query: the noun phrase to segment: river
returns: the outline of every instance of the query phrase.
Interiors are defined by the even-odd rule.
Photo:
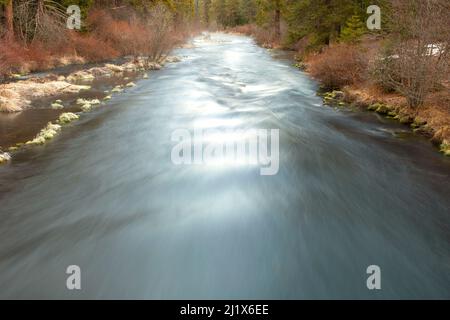
[[[450,161],[434,150],[426,140],[410,133],[409,129],[372,113],[328,108],[317,95],[317,83],[295,68],[289,60],[278,58],[246,37],[213,33],[211,38],[199,37],[194,40],[194,47],[176,50],[182,61],[152,73],[149,79],[138,81],[136,87],[114,97],[107,105],[83,116],[46,145],[19,152],[11,163],[0,168],[0,298],[127,299],[270,299],[359,298],[364,299],[403,298],[450,298]],[[279,172],[271,176],[262,176],[257,166],[229,164],[215,165],[175,165],[171,160],[173,130],[194,128],[239,129],[257,128],[279,129]],[[81,270],[81,290],[67,290],[66,267],[77,264]],[[366,285],[368,265],[378,265],[381,271],[381,290],[369,290]]]

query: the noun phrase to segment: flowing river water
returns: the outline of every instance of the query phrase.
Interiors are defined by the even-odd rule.
[[[139,81],[136,87],[116,96],[109,103],[63,129],[62,133],[48,144],[17,153],[13,162],[0,168],[0,298],[173,298],[199,299],[398,298],[450,298],[450,161],[437,153],[426,140],[409,133],[407,128],[371,113],[332,109],[323,105],[315,82],[292,66],[290,61],[276,58],[246,37],[212,33],[211,39],[201,37],[194,40],[195,47],[177,50],[183,61],[150,74],[150,79]],[[223,163],[219,165],[175,165],[171,160],[173,130],[195,128],[238,129],[259,128],[280,130],[279,170],[276,175],[262,177],[258,166]],[[68,290],[66,269],[70,264],[81,267],[81,290]],[[368,265],[378,265],[381,270],[381,290],[369,290],[366,285]]]

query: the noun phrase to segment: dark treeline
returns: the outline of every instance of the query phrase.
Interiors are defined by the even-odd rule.
[[[378,5],[387,18],[390,7],[388,0],[320,0],[313,1],[304,0],[199,0],[202,4],[202,17],[204,21],[216,21],[219,26],[226,27],[234,27],[249,24],[253,24],[269,32],[274,39],[281,41],[287,45],[293,45],[308,36],[308,46],[313,47],[328,44],[332,41],[343,37],[351,40],[361,33],[361,29],[364,29],[367,16],[367,6],[372,5]]]

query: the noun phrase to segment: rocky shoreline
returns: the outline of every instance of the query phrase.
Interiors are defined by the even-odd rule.
[[[431,115],[413,110],[404,105],[390,104],[386,99],[382,99],[368,93],[367,91],[350,87],[346,87],[342,90],[324,91],[319,91],[318,95],[322,97],[324,104],[338,108],[354,107],[376,113],[389,119],[396,120],[400,123],[410,127],[414,133],[421,134],[430,140],[439,150],[444,156],[450,156],[450,126],[437,121]]]
[[[132,59],[122,64],[105,63],[104,65],[74,72],[66,76],[50,74],[42,78],[32,78],[0,85],[0,112],[7,113],[16,113],[33,108],[33,103],[39,99],[45,98],[49,99],[58,97],[65,94],[75,95],[91,89],[90,82],[103,78],[116,77],[123,79],[123,84],[116,85],[109,90],[104,91],[102,95],[92,99],[78,98],[75,102],[80,111],[76,112],[64,112],[65,106],[61,99],[57,99],[50,103],[48,109],[62,110],[57,120],[50,122],[36,134],[34,138],[27,141],[19,142],[5,150],[0,147],[0,165],[11,161],[15,153],[22,149],[38,145],[42,145],[54,138],[62,129],[66,125],[79,119],[82,113],[90,112],[95,108],[106,104],[107,100],[129,88],[136,86],[125,74],[130,73],[139,73],[142,79],[148,79],[148,72],[161,69],[165,64],[180,62],[180,58],[173,56],[169,56],[157,62],[151,61],[144,57]]]

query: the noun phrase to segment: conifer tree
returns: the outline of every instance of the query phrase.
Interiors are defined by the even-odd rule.
[[[365,33],[366,31],[366,27],[358,14],[354,14],[347,20],[346,24],[342,29],[340,36],[340,41],[345,42],[353,43],[357,43]]]

